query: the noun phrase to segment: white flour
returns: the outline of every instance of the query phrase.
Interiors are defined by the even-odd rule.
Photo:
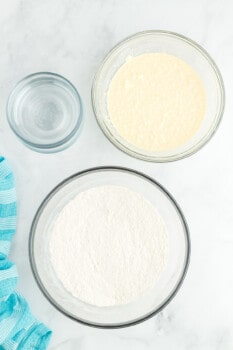
[[[58,216],[53,226],[50,243],[51,262],[58,277],[64,286],[71,294],[85,302],[99,306],[109,306],[129,303],[154,287],[166,263],[168,252],[168,239],[166,227],[160,215],[151,203],[146,200],[143,196],[124,187],[116,186],[102,186],[89,189],[79,194],[65,206]]]

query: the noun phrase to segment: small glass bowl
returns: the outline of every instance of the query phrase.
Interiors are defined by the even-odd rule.
[[[175,33],[164,31],[155,30],[138,33],[127,38],[114,47],[105,58],[98,71],[94,79],[92,90],[92,102],[97,121],[102,130],[112,143],[127,154],[140,159],[153,162],[166,162],[178,160],[188,156],[199,150],[214,134],[220,122],[223,113],[225,96],[223,82],[219,71],[215,63],[203,48],[193,41],[181,35]],[[120,67],[125,63],[128,56],[135,56],[153,52],[159,52],[171,54],[185,61],[197,72],[205,87],[207,104],[204,119],[201,126],[194,136],[190,141],[175,149],[161,152],[148,152],[138,148],[131,144],[121,137],[113,125],[108,115],[107,104],[107,94],[109,86],[113,77]]]
[[[188,228],[184,217],[176,202],[166,190],[158,183],[144,174],[126,168],[114,167],[99,167],[80,172],[63,181],[49,193],[39,208],[32,223],[29,242],[29,253],[32,270],[40,289],[53,305],[67,316],[86,325],[104,328],[116,328],[130,326],[146,320],[157,313],[169,303],[180,287],[186,274],[190,253],[190,245]],[[100,307],[88,304],[77,298],[67,291],[57,277],[50,259],[49,245],[53,224],[60,212],[68,202],[74,198],[77,194],[90,188],[104,185],[123,186],[144,196],[159,212],[167,226],[169,247],[168,261],[154,288],[133,302],[123,305],[107,307]]]
[[[57,74],[48,72],[40,72],[28,76],[18,82],[9,97],[7,105],[7,115],[9,124],[14,132],[24,144],[35,151],[48,153],[59,151],[69,146],[76,138],[82,122],[82,103],[78,92],[72,83],[63,77]]]

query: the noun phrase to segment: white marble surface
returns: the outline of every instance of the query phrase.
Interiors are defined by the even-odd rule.
[[[10,256],[17,264],[20,276],[19,291],[25,295],[30,303],[33,312],[54,331],[50,349],[69,350],[120,350],[153,350],[233,350],[233,344],[233,213],[233,161],[232,157],[233,143],[233,101],[231,94],[233,87],[233,47],[232,20],[233,2],[229,0],[198,0],[194,1],[178,0],[118,0],[39,0],[0,1],[0,152],[10,160],[15,172],[19,202],[19,213],[18,228]],[[62,179],[80,170],[99,165],[122,165],[146,172],[164,185],[175,197],[182,208],[190,228],[192,244],[191,264],[183,287],[166,309],[157,316],[137,326],[118,330],[100,330],[87,327],[70,320],[55,310],[39,291],[30,269],[28,257],[28,240],[30,224],[38,206],[46,194]],[[112,46],[126,36],[147,29],[164,29],[179,32],[193,39],[205,47],[214,58],[223,75],[228,99],[222,124],[211,142],[195,155],[184,160],[168,164],[150,164],[131,158],[114,148],[98,128],[92,112],[90,93],[93,76],[101,61]],[[77,87],[83,99],[85,123],[81,137],[72,147],[60,153],[48,155],[38,154],[28,149],[19,142],[10,130],[6,120],[5,107],[7,96],[16,82],[25,75],[42,70],[57,72],[69,78]]]

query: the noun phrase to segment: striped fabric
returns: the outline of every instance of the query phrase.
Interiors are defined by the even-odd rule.
[[[12,238],[15,233],[17,208],[13,174],[9,165],[5,158],[0,156],[0,350],[42,350],[47,349],[51,335],[51,331],[45,326],[33,317],[26,301],[21,295],[14,291],[18,280],[17,270],[15,264],[7,259]]]

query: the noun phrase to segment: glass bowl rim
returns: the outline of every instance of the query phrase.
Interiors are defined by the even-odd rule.
[[[21,79],[15,84],[8,97],[6,107],[6,113],[8,122],[10,127],[17,137],[24,143],[34,150],[39,151],[37,152],[44,151],[55,151],[62,146],[69,143],[70,140],[74,137],[81,126],[83,119],[83,110],[82,101],[79,93],[77,89],[72,82],[63,76],[57,73],[46,71],[40,71],[28,75]],[[14,118],[12,120],[11,112],[11,108],[14,103],[17,96],[18,91],[17,90],[26,83],[35,77],[41,78],[46,77],[53,77],[62,80],[72,91],[79,105],[80,110],[77,119],[75,126],[67,136],[59,141],[54,143],[49,143],[45,144],[35,143],[30,141],[21,134],[15,126],[13,122]]]
[[[138,32],[125,38],[117,43],[107,54],[100,64],[98,69],[94,77],[91,91],[92,107],[97,123],[104,134],[113,145],[123,152],[135,158],[149,162],[160,163],[171,162],[183,159],[196,153],[209,142],[214,135],[218,128],[222,119],[225,107],[225,90],[222,76],[216,63],[205,49],[195,41],[181,34],[175,32],[163,30],[146,30],[144,31]],[[145,154],[143,150],[140,153],[123,144],[110,132],[105,130],[104,123],[98,115],[96,108],[96,100],[95,96],[96,84],[103,68],[108,59],[115,53],[119,47],[135,38],[141,37],[154,34],[157,35],[162,35],[180,40],[191,46],[199,52],[207,61],[212,68],[216,78],[220,94],[220,101],[218,113],[216,115],[215,122],[204,137],[203,137],[193,146],[189,150],[169,156],[157,156]]]
[[[191,247],[189,228],[184,215],[178,204],[172,195],[157,181],[145,174],[127,167],[111,166],[101,166],[97,167],[89,168],[76,173],[66,178],[53,188],[42,201],[35,214],[30,229],[29,240],[28,245],[30,266],[35,280],[42,293],[53,306],[64,315],[75,321],[88,326],[96,328],[109,329],[114,329],[123,328],[139,324],[154,316],[164,309],[171,301],[175,296],[181,287],[186,276],[190,261]],[[183,269],[177,282],[170,294],[161,304],[157,309],[151,310],[151,312],[140,318],[128,322],[109,324],[102,324],[89,322],[71,314],[58,304],[45,288],[37,270],[34,255],[34,238],[38,221],[39,221],[41,214],[52,196],[68,183],[77,178],[84,175],[84,176],[90,173],[98,172],[100,171],[119,171],[138,176],[145,180],[146,180],[163,192],[163,193],[170,201],[173,205],[179,216],[183,227],[185,242],[185,259]]]

